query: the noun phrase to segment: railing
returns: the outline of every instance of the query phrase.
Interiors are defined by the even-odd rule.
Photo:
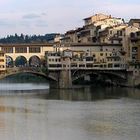
[[[69,70],[78,70],[76,69],[81,70],[126,70],[126,68],[122,67],[111,67],[113,68],[105,67],[107,68],[101,67],[49,67],[48,70],[66,70],[64,69]]]

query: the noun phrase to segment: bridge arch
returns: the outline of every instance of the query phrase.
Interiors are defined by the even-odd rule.
[[[12,57],[8,55],[6,55],[6,67],[13,67],[14,65],[14,61]]]
[[[41,65],[41,59],[36,55],[34,55],[30,57],[29,60],[29,66],[37,67]]]
[[[21,55],[22,56],[18,56],[15,60],[15,65],[16,67],[20,67],[27,66],[27,61],[26,57],[25,57]]]
[[[111,83],[117,83],[118,85],[124,82],[124,80],[125,82],[127,78],[125,74],[120,72],[121,73],[116,72],[106,71],[98,71],[100,70],[96,71],[83,71],[77,70],[79,71],[74,72],[72,76],[72,82],[76,82],[74,81],[81,79],[79,78],[83,78],[87,76],[91,76],[90,77],[94,75],[94,77],[95,77],[99,80],[105,80],[105,82],[108,81]]]
[[[56,75],[53,73],[45,73],[41,71],[40,72],[40,68],[28,67],[14,67],[12,68],[8,68],[6,71],[6,73],[0,75],[0,79],[3,79],[9,76],[18,74],[23,73],[28,73],[44,77],[44,78],[49,79],[53,81],[59,82],[58,81],[58,77],[56,73]]]
[[[33,74],[37,76],[41,76],[49,80],[51,80],[57,82],[57,79],[55,77],[48,75],[43,74],[38,72],[25,71],[23,72],[18,72],[5,75],[6,76],[2,78],[6,78],[6,77],[18,74],[25,73]]]

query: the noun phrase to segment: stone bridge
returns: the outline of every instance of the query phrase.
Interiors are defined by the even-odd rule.
[[[12,68],[7,68],[6,71],[0,74],[0,79],[3,79],[9,76],[21,73],[29,73],[40,76],[44,77],[50,81],[56,82],[57,84],[58,80],[58,77],[56,72],[49,72],[49,73],[45,71],[43,71],[43,69],[39,67],[14,67]]]
[[[100,70],[102,69],[96,70],[84,70],[80,69],[74,70],[65,69],[57,70],[49,70],[44,71],[43,68],[39,67],[14,67],[12,68],[7,68],[5,72],[0,74],[0,79],[2,79],[8,76],[13,75],[20,73],[33,73],[31,74],[42,76],[48,79],[50,83],[50,86],[54,88],[72,88],[72,83],[77,80],[81,78],[86,78],[84,77],[88,76],[88,80],[90,80],[90,76],[93,75],[97,75],[100,79],[104,78],[109,81],[118,85],[125,86],[132,86],[132,87],[139,84],[140,82],[140,80],[139,80],[133,76],[133,72],[132,71],[120,70]]]

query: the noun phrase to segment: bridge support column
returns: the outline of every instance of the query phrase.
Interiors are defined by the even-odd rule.
[[[133,87],[140,86],[140,71],[138,70],[134,70],[130,72],[128,72],[127,77],[127,84],[129,87]]]
[[[60,72],[59,81],[59,88],[68,89],[68,88],[72,88],[72,81],[71,74],[71,70],[65,69],[67,70],[63,70]]]
[[[15,61],[13,61],[13,66],[11,67],[15,67]]]
[[[29,66],[29,61],[27,61],[26,66],[29,67],[30,65]]]

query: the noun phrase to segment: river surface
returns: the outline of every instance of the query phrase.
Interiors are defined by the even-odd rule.
[[[1,83],[0,86],[0,140],[140,140],[140,90],[136,89],[118,88],[88,87],[78,89],[64,90],[58,90],[56,89],[50,90],[48,84],[20,83],[22,84],[14,83]]]

